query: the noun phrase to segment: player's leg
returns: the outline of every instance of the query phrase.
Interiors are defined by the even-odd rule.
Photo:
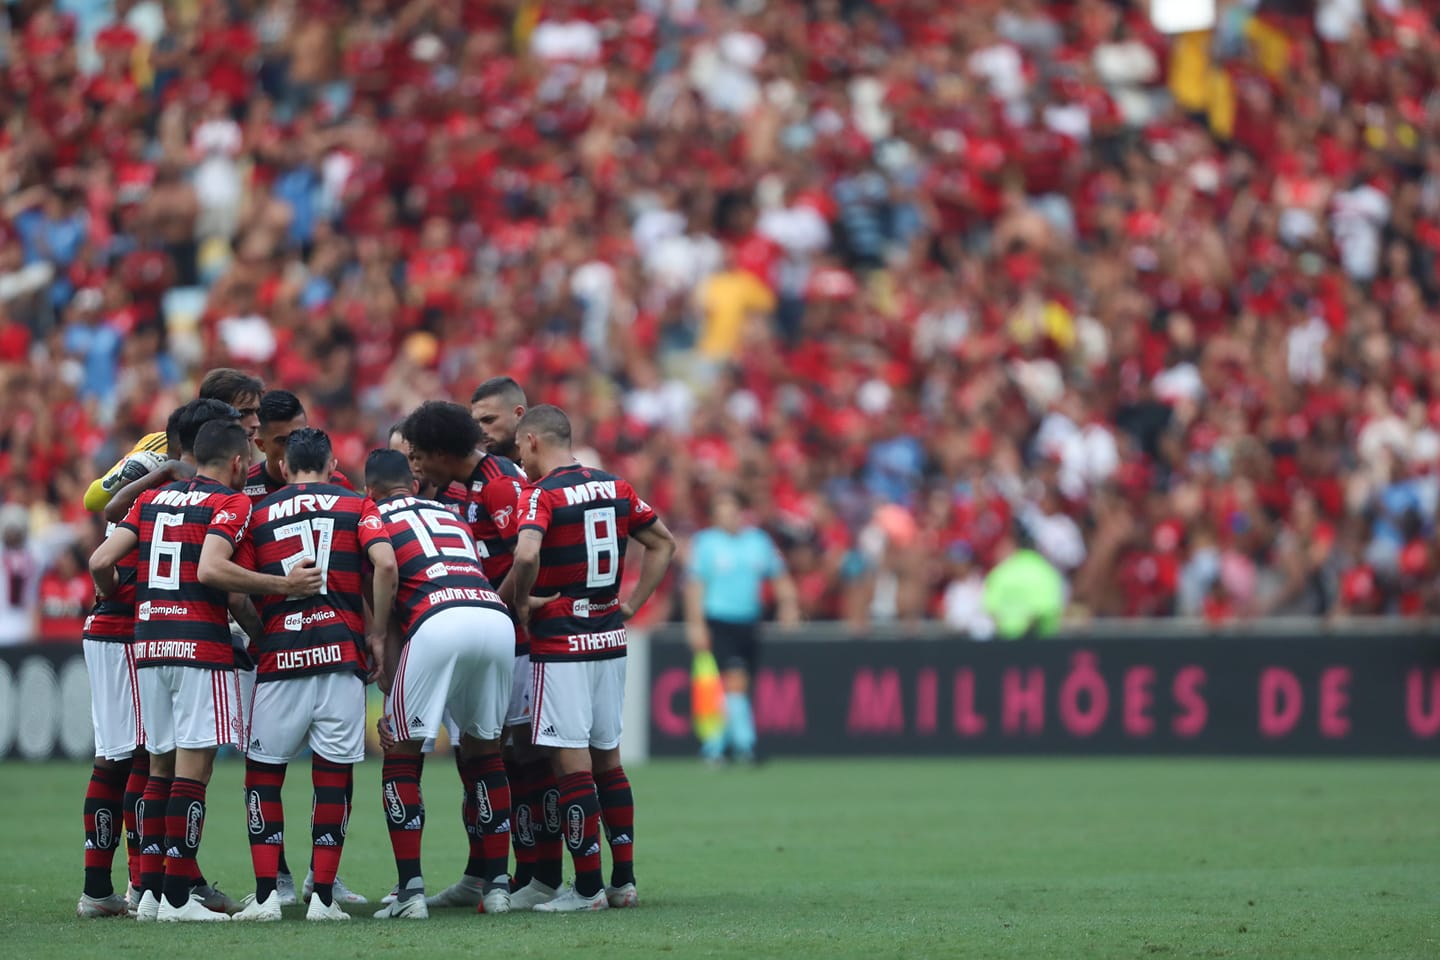
[[[364,758],[365,693],[363,680],[353,674],[331,673],[308,678],[316,693],[310,736],[313,795],[312,840],[313,882],[307,920],[346,920],[350,917],[339,908],[336,896],[336,879],[348,828],[354,765]]]
[[[510,695],[505,728],[502,732],[502,757],[511,787],[513,812],[511,838],[515,856],[516,866],[511,885],[514,891],[526,886],[532,879],[537,852],[532,807],[538,799],[533,795],[534,781],[527,768],[536,758],[530,748],[530,660],[528,655],[514,657]]]
[[[431,642],[436,636],[433,625],[439,614],[422,624],[402,650],[395,667],[393,685],[386,702],[386,715],[394,731],[395,743],[385,754],[382,772],[382,803],[397,868],[396,900],[373,914],[378,919],[423,919],[428,917],[420,855],[425,813],[420,786],[425,741],[436,737],[443,724],[446,696],[454,666],[452,653],[441,644]]]
[[[140,856],[141,850],[138,825],[138,807],[150,775],[150,755],[141,743],[133,756],[123,798],[123,816],[126,834],[130,889],[127,893],[128,909],[131,916],[135,915],[142,889],[140,878]]]
[[[756,743],[756,732],[750,698],[750,679],[753,675],[758,654],[758,628],[757,624],[712,623],[712,634],[717,664],[721,672],[722,685],[725,692],[725,721],[723,749],[728,750],[732,758],[740,762],[753,762]]]
[[[575,873],[574,885],[549,902],[535,905],[534,909],[543,912],[573,912],[608,908],[601,868],[600,807],[591,766],[590,744],[593,717],[592,676],[596,661],[540,663],[541,677],[535,698],[536,741],[552,749],[551,756],[559,791],[559,811],[565,845],[569,849]]]
[[[77,906],[77,916],[85,919],[126,915],[127,899],[116,894],[112,877],[113,860],[120,843],[124,798],[137,739],[127,644],[83,639],[83,649],[91,688],[95,759],[87,787],[83,811],[85,839],[84,888]]]
[[[236,676],[240,691],[240,703],[244,711],[242,723],[246,732],[244,740],[248,744],[254,715],[255,696],[259,688],[257,670],[248,653],[237,653]],[[282,906],[295,905],[298,901],[294,879],[286,859],[283,840],[279,843],[276,881]],[[236,650],[243,651],[249,642],[240,627],[232,619],[231,624],[232,639],[236,642]]]
[[[146,748],[149,754],[149,775],[136,807],[136,830],[140,849],[139,870],[142,891],[136,919],[142,923],[157,920],[163,888],[165,861],[165,834],[168,806],[174,774],[175,746],[173,699],[170,683],[175,667],[155,666],[137,670],[136,681]]]
[[[282,790],[288,764],[298,753],[308,730],[311,702],[304,678],[272,681],[256,685],[252,694],[245,777],[245,805],[247,832],[255,881],[254,893],[244,897],[242,909],[233,916],[240,921],[269,922],[281,920],[284,898],[277,886],[285,831]]]
[[[514,628],[508,616],[496,610],[474,609],[446,615],[445,625],[455,631],[451,639],[457,650],[457,666],[451,682],[448,704],[462,731],[463,777],[475,816],[471,824],[479,849],[473,851],[460,882],[445,891],[453,902],[444,905],[481,906],[483,913],[509,912],[510,893],[508,870],[511,821],[511,790],[501,754],[501,734],[509,704],[513,676]]]
[[[196,860],[202,839],[206,812],[206,795],[217,749],[222,745],[243,746],[244,727],[239,685],[234,670],[208,670],[191,667],[173,667],[175,750],[174,774],[166,820],[164,895],[158,917],[161,922],[229,920],[229,915],[206,909],[201,895],[192,895],[193,878],[197,875]]]
[[[611,853],[612,871],[610,883],[606,890],[607,899],[611,907],[638,907],[633,862],[634,828],[634,804],[632,788],[621,762],[620,746],[627,661],[624,657],[595,663],[593,692],[596,714],[591,736],[591,759],[603,824]]]
[[[539,719],[541,694],[544,686],[545,666],[532,660],[530,664],[529,695],[531,722],[528,728],[529,740],[526,751],[529,761],[520,768],[521,786],[516,816],[527,821],[534,838],[535,847],[531,881],[512,892],[511,909],[517,911],[529,910],[554,898],[563,884],[564,845],[561,818],[559,785],[555,775],[551,748],[537,742],[542,725]]]

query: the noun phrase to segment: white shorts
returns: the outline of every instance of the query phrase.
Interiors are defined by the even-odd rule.
[[[528,654],[515,656],[509,704],[506,720],[506,726],[524,726],[530,724],[532,709],[532,691],[531,660]]]
[[[237,669],[236,673],[239,685],[240,697],[239,701],[243,733],[242,738],[242,744],[248,742],[248,732],[252,722],[253,714],[252,706],[254,699],[257,683],[257,671],[253,669]]]
[[[364,681],[351,672],[333,672],[257,683],[252,704],[247,757],[265,764],[284,764],[296,759],[306,743],[315,754],[333,763],[352,764],[363,761],[366,718]]]
[[[132,757],[138,746],[143,744],[138,701],[136,694],[136,670],[132,644],[87,639],[83,639],[83,651],[90,685],[95,752],[95,757],[113,760],[122,760]]]
[[[507,615],[497,610],[478,607],[460,607],[439,611],[422,623],[403,648],[396,667],[394,685],[385,707],[397,740],[433,740],[444,724],[446,710],[451,714],[459,733],[487,740],[497,739],[503,726],[510,695],[514,655],[514,626]]]
[[[230,745],[242,748],[246,740],[240,697],[240,681],[234,668],[215,670],[191,666],[158,665],[138,668],[137,683],[146,748],[152,754],[166,754],[177,748],[200,750]]]
[[[549,747],[612,749],[619,745],[622,731],[622,714],[626,677],[626,657],[615,657],[611,659],[532,663],[532,693],[534,708],[531,743]]]
[[[442,724],[446,732],[451,749],[458,749],[460,740],[460,731],[452,715],[447,708],[442,718]],[[426,739],[422,749],[422,753],[430,753],[434,751],[438,738],[431,737]]]

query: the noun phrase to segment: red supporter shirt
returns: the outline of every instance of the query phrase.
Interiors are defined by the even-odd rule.
[[[534,661],[589,660],[616,658],[626,654],[626,634],[618,593],[624,570],[624,557],[630,535],[657,522],[655,511],[620,477],[578,463],[552,471],[530,489],[519,531],[534,530],[542,535],[540,569],[532,594],[560,596],[534,613],[530,621],[531,655]]]
[[[250,498],[204,476],[144,492],[119,526],[138,535],[135,640],[138,667],[172,664],[219,670],[234,668],[235,654],[232,644],[226,592],[200,583],[197,573],[202,546],[208,536],[219,536],[237,546],[243,541],[251,512]]]
[[[86,611],[94,597],[93,584],[88,576],[80,574],[67,578],[61,576],[54,570],[45,574],[39,585],[40,637],[41,641],[72,642],[83,634]]]
[[[258,666],[257,682],[324,673],[353,671],[365,676],[363,587],[365,566],[371,546],[389,541],[374,501],[334,483],[303,483],[287,486],[255,506],[251,533],[242,544],[236,563],[262,573],[284,577],[303,559],[314,559],[327,578],[322,593],[301,600],[272,595],[254,598],[264,627],[264,638],[252,647]]]

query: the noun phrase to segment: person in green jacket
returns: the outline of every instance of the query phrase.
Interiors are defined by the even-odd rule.
[[[998,639],[1011,639],[1053,636],[1058,631],[1065,607],[1066,587],[1061,574],[1046,558],[1031,547],[1028,536],[1021,530],[1013,537],[1008,537],[999,545],[1003,559],[986,575],[983,593],[983,606],[994,621]]]

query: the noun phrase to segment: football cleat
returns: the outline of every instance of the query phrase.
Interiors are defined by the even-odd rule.
[[[487,914],[501,914],[511,912],[511,896],[507,882],[494,886],[485,893],[477,912]]]
[[[271,892],[264,901],[258,901],[254,894],[248,894],[243,898],[241,910],[233,915],[234,921],[265,922],[275,922],[282,919],[282,912],[279,894],[277,890]]]
[[[351,919],[350,915],[344,912],[340,907],[338,897],[328,906],[324,905],[320,897],[311,897],[306,915],[307,921],[347,921]]]
[[[610,906],[603,888],[597,891],[593,896],[581,896],[572,884],[553,899],[545,903],[538,904],[533,908],[537,912],[581,912],[605,910]]]
[[[638,896],[635,883],[631,882],[618,886],[606,886],[605,892],[608,903],[611,908],[633,908],[639,905]]]
[[[128,911],[128,904],[125,898],[113,892],[110,896],[102,898],[93,898],[83,893],[77,904],[76,911],[77,917],[85,919],[118,917],[126,915]]]
[[[429,915],[426,900],[423,893],[404,900],[397,900],[375,912],[373,916],[377,919],[411,919],[418,920],[427,919]]]
[[[554,900],[560,891],[533,879],[527,885],[511,893],[510,900],[510,911],[529,911],[534,909],[539,905]]]
[[[300,902],[297,895],[293,874],[282,872],[277,874],[276,881],[276,889],[280,896],[281,906],[291,906],[296,905]]]
[[[181,907],[173,907],[167,899],[162,898],[157,917],[158,922],[228,922],[231,918],[228,914],[207,909],[199,895],[190,895]]]
[[[368,898],[349,889],[337,874],[332,887],[332,902],[350,905],[357,905],[369,903]],[[314,879],[313,870],[308,870],[301,890],[303,902],[309,903],[313,895]]]
[[[127,913],[129,917],[133,918],[137,916],[140,901],[142,897],[142,891],[132,885],[127,885],[126,899],[127,901]]]
[[[464,874],[460,880],[436,894],[425,899],[429,908],[467,908],[472,909],[481,904],[484,894],[484,885],[482,881]]]
[[[388,905],[395,902],[398,897],[399,888],[398,885],[393,886],[391,891],[383,897],[382,897],[380,901],[382,905]]]
[[[198,898],[206,909],[227,915],[237,913],[241,908],[241,904],[230,897],[214,884],[207,884],[191,888],[190,894],[191,898]]]
[[[151,891],[145,890],[138,904],[136,918],[137,922],[156,922],[160,906],[159,898]]]

